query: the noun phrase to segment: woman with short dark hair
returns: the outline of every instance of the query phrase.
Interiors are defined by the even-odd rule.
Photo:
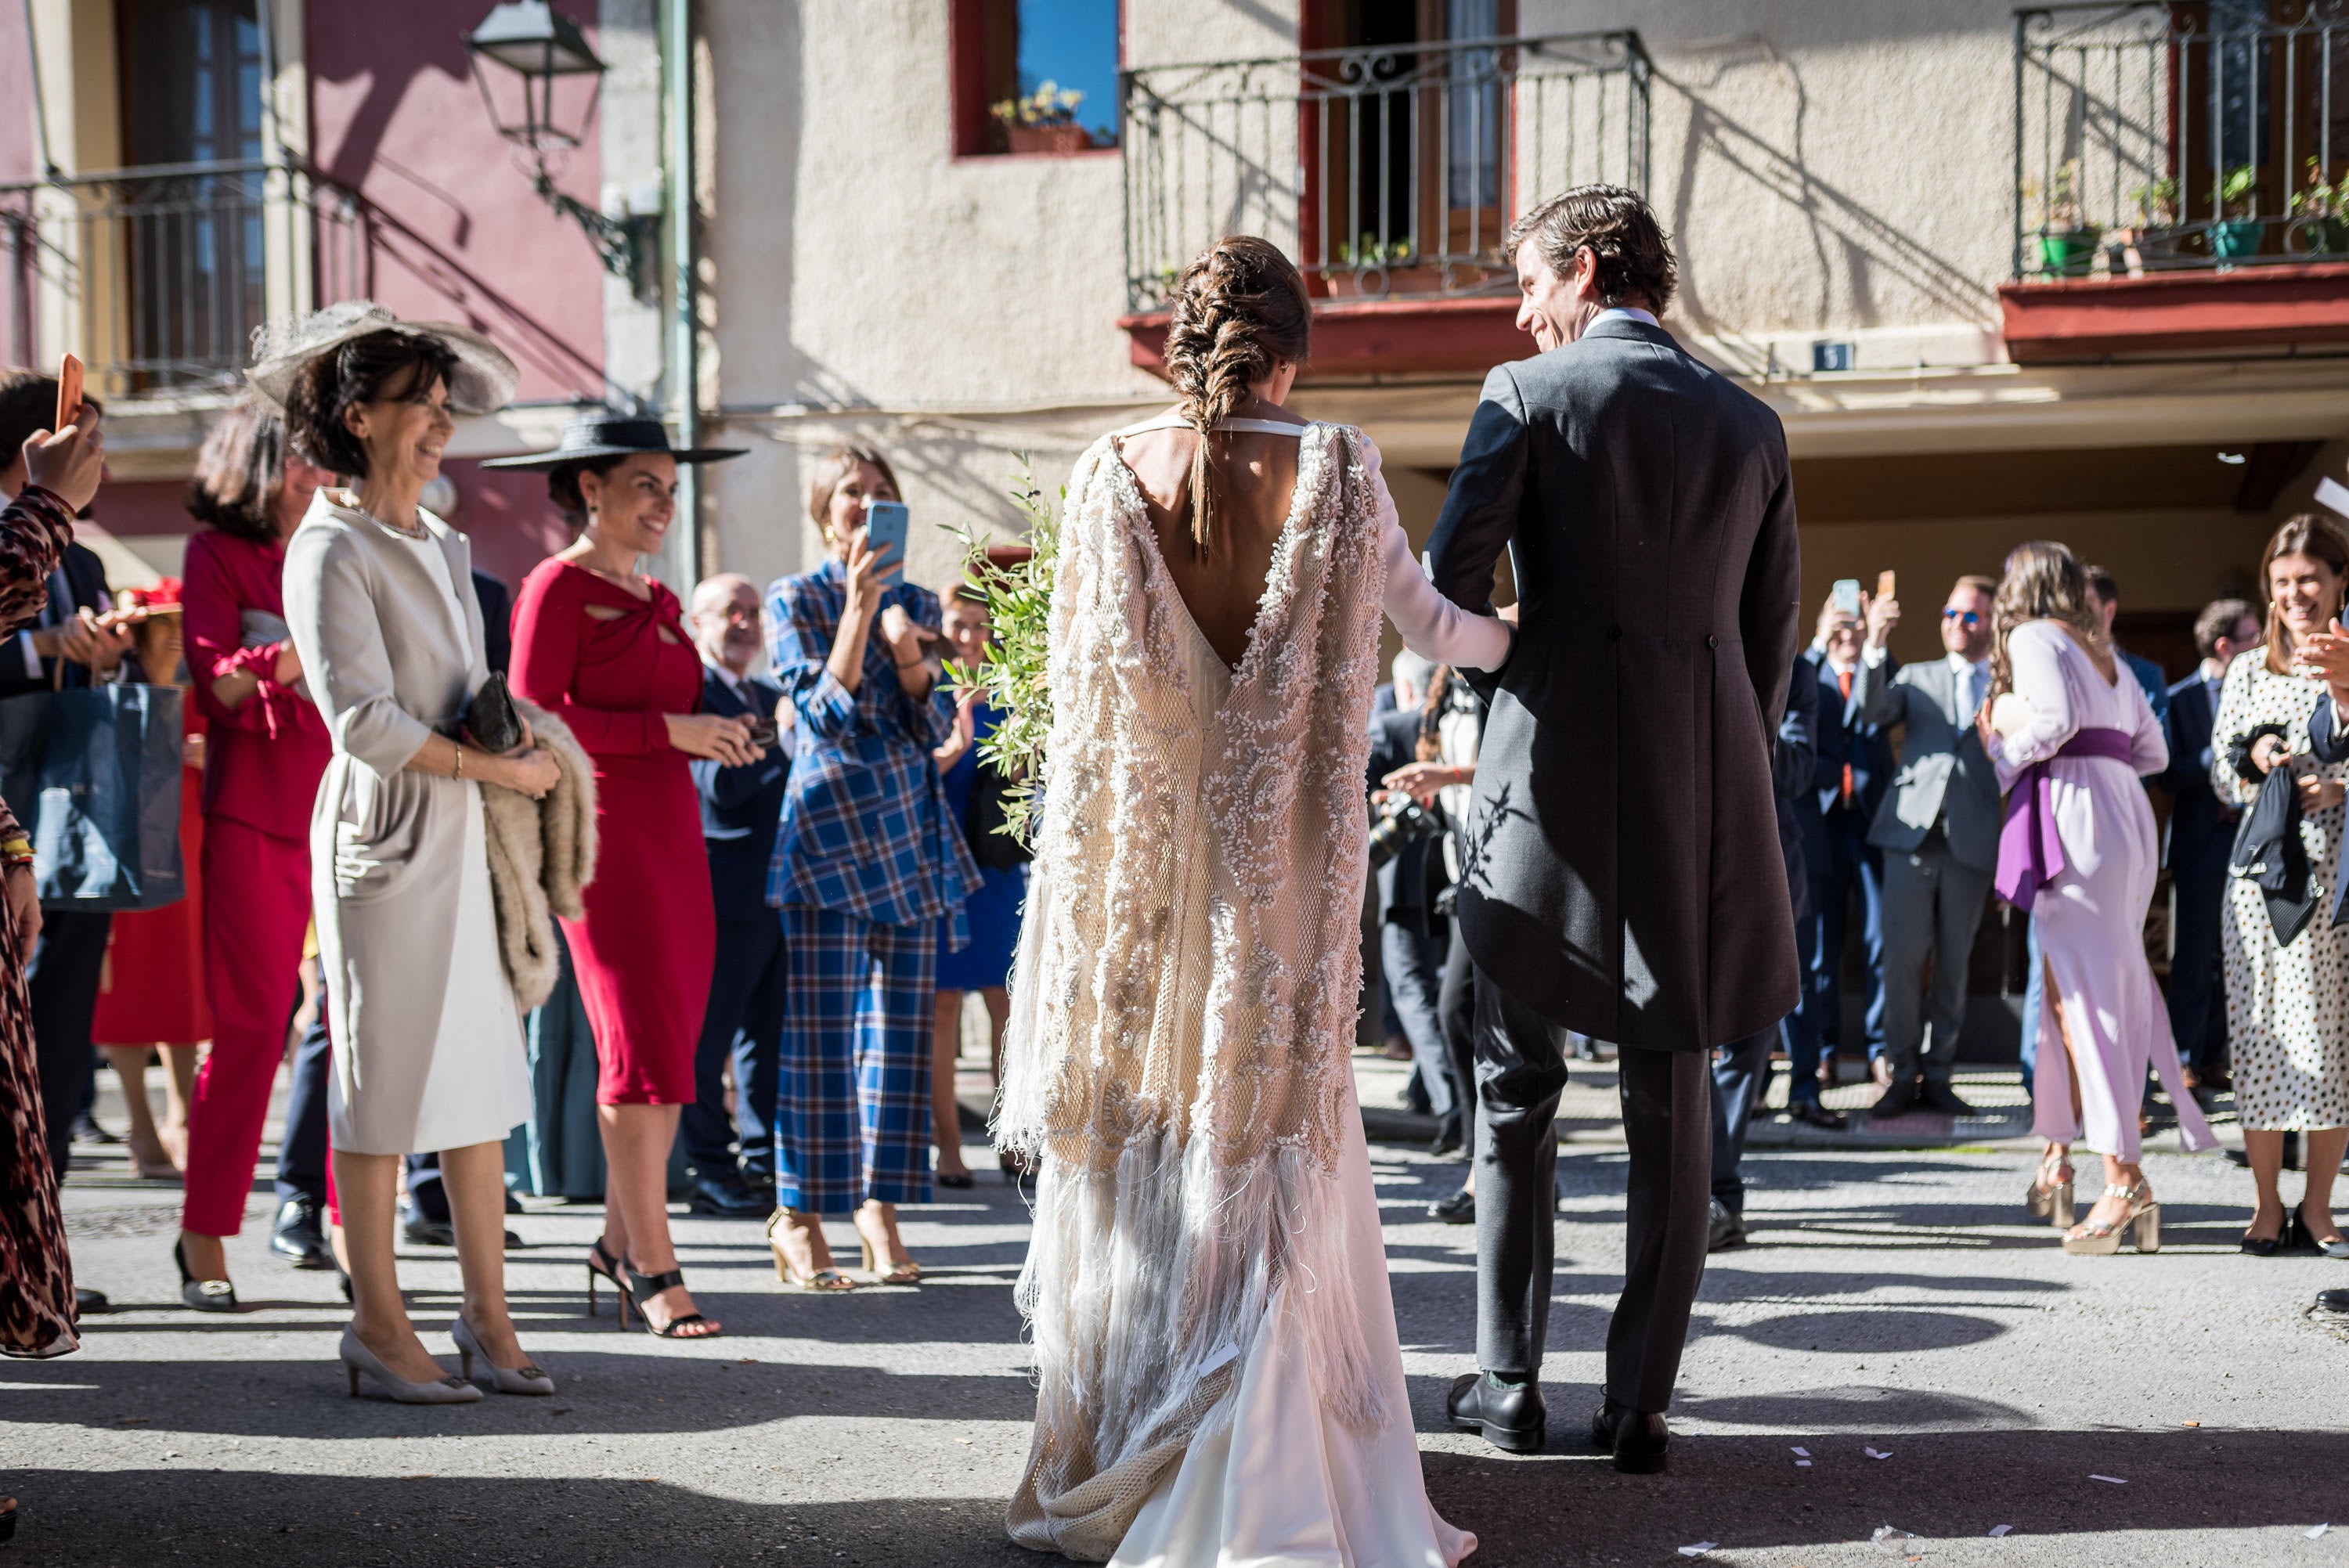
[[[187,1277],[181,1297],[197,1311],[234,1311],[222,1239],[240,1232],[289,1018],[298,999],[303,950],[311,913],[310,810],[333,748],[308,691],[285,616],[283,577],[286,543],[330,473],[287,449],[283,420],[259,393],[248,393],[212,427],[201,451],[185,504],[200,526],[188,542],[182,593],[185,647],[195,709],[206,724],[201,861],[205,989],[212,1012],[212,1047],[196,1073],[189,1114],[180,1254]],[[317,1269],[331,1266],[315,1204],[298,1227],[308,1244],[296,1263]]]
[[[357,1311],[339,1347],[353,1394],[364,1374],[399,1402],[455,1403],[481,1398],[469,1377],[477,1357],[500,1392],[550,1395],[554,1386],[520,1349],[503,1287],[503,1139],[530,1111],[530,1096],[516,998],[500,956],[481,784],[542,798],[560,781],[560,766],[529,737],[502,755],[462,740],[469,701],[489,681],[483,622],[471,583],[469,541],[418,504],[454,428],[453,411],[490,412],[511,397],[517,372],[489,341],[460,326],[404,324],[367,301],[331,306],[297,325],[249,375],[256,388],[283,404],[293,449],[348,478],[350,489],[321,489],[286,548],[286,616],[310,690],[335,743],[312,820],[313,888],[334,1055],[328,1105],[335,1176]],[[402,1156],[439,1151],[465,1290],[452,1334],[469,1378],[447,1377],[418,1340],[398,1289],[392,1239]]]
[[[667,1168],[683,1106],[696,1099],[694,1061],[716,951],[715,914],[690,758],[743,766],[758,758],[745,720],[699,712],[703,670],[671,589],[637,569],[676,524],[678,465],[740,455],[737,449],[672,449],[660,422],[596,411],[570,419],[556,449],[485,466],[546,470],[553,501],[581,524],[576,541],[527,574],[516,603],[512,670],[516,691],[564,719],[595,763],[601,851],[582,918],[561,923],[598,1056],[597,1120],[607,1165],[605,1227],[587,1259],[590,1311],[597,1277],[614,1284],[623,1327],[632,1303],[648,1332],[666,1338],[709,1338],[722,1327],[697,1309],[678,1265],[667,1212]]]

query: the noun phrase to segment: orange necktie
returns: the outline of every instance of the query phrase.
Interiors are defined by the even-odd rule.
[[[1853,801],[1855,791],[1853,770],[1847,762],[1842,769],[1841,803],[1848,807]],[[1852,693],[1854,673],[1847,668],[1838,672],[1837,678],[1841,695],[1847,704]]]

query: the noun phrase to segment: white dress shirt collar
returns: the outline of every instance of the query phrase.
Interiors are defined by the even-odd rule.
[[[1595,315],[1586,327],[1612,317],[1623,317],[1652,326],[1661,326],[1657,317],[1646,309],[1640,307],[1618,305],[1605,308]]]

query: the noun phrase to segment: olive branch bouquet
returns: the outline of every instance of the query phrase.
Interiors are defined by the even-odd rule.
[[[1047,680],[1050,608],[1060,542],[1060,518],[1034,477],[1030,461],[1023,456],[1010,493],[1028,522],[1029,561],[1003,567],[988,559],[988,541],[968,525],[954,531],[964,545],[966,580],[985,594],[993,639],[985,658],[975,665],[949,660],[946,667],[953,691],[976,690],[1004,716],[991,734],[979,742],[979,757],[1014,782],[1006,794],[1004,832],[1028,843],[1040,801],[1037,794],[1052,715]],[[1066,502],[1065,485],[1057,499]]]

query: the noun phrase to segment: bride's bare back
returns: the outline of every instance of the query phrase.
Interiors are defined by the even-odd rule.
[[[1189,427],[1147,429],[1120,439],[1117,449],[1143,491],[1152,527],[1174,586],[1210,646],[1227,665],[1237,666],[1246,654],[1276,550],[1293,503],[1300,442],[1291,436],[1232,430],[1217,435],[1211,454],[1216,489],[1210,551],[1203,560],[1195,551],[1191,532],[1191,479],[1200,435]],[[1252,398],[1239,417],[1294,425],[1301,434],[1306,424],[1276,405]]]

